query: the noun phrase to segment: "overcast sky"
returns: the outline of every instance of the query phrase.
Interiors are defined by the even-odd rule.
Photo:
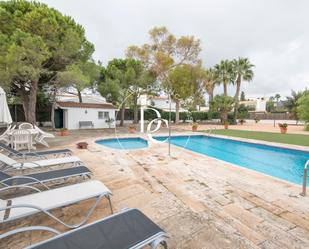
[[[259,97],[268,96],[280,93],[282,97],[289,95],[291,89],[302,90],[309,86],[309,1],[303,0],[189,0],[91,0],[84,1],[68,0],[44,0],[48,5],[57,9],[63,13],[72,16],[77,22],[85,27],[87,37],[95,46],[95,59],[102,61],[104,65],[111,59],[125,56],[125,51],[128,46],[134,44],[139,45],[148,41],[148,31],[155,26],[166,26],[174,35],[193,35],[200,39],[202,47],[201,57],[205,66],[210,68],[222,59],[232,59],[240,56],[248,57],[255,66],[255,79],[249,83],[243,83],[242,88],[248,97]],[[234,89],[230,88],[228,93],[234,95]]]

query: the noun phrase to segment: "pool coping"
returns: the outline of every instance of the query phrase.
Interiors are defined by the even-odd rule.
[[[267,146],[282,148],[287,149],[300,151],[305,152],[309,152],[309,146],[302,146],[298,145],[288,144],[273,142],[266,141],[262,140],[250,139],[237,137],[222,135],[212,134],[208,134],[204,132],[195,132],[193,133],[183,134],[183,136],[189,135],[192,136],[197,135],[201,135],[205,136],[214,137],[232,140],[260,145],[269,145]],[[181,134],[174,134],[176,135],[171,135],[174,136],[181,136]],[[157,135],[160,136],[162,135]]]
[[[307,153],[309,152],[309,147],[271,142],[252,139],[248,139],[228,136],[223,135],[211,134],[206,134],[203,132],[175,132],[171,135],[175,137],[178,136],[205,136],[218,138],[231,140],[259,145],[261,145],[286,149],[299,151]],[[268,177],[276,181],[279,181],[286,184],[289,184],[295,187],[300,188],[302,184],[293,183],[283,179],[266,174],[265,173],[248,168],[235,164],[213,157],[196,152],[177,145],[171,144],[173,147],[178,148],[187,152],[192,153],[195,155],[204,156],[212,159],[217,160],[230,166],[233,166],[243,170],[249,170],[250,172]],[[118,137],[119,138],[138,138],[146,140],[148,143],[148,147],[143,148],[139,149],[120,149],[112,148],[104,146],[106,148],[114,151],[131,152],[135,152],[141,150],[146,150],[154,146],[154,147],[160,143],[155,143],[148,141],[146,137],[148,135],[141,133],[137,133]],[[166,137],[167,134],[158,133],[154,136],[162,136]],[[108,137],[107,139],[112,139],[116,137]],[[104,140],[102,139],[96,139],[94,142],[98,140]],[[96,145],[100,144],[95,143]]]
[[[264,146],[273,147],[281,149],[285,149],[295,151],[307,153],[309,153],[309,147],[303,146],[297,146],[297,148],[295,147],[296,148],[287,147],[286,144],[276,143],[271,142],[265,143],[261,142],[261,140],[247,139],[234,139],[234,137],[232,137],[221,135],[214,135],[210,134],[210,135],[202,133],[200,134],[195,133],[195,134],[176,135],[172,135],[172,137],[191,136],[199,136],[210,137],[219,138],[227,140],[231,140],[236,142],[240,142],[258,145]],[[162,135],[158,135],[155,137],[161,137],[161,136]],[[162,136],[163,137],[167,137],[166,135],[164,136]]]
[[[210,156],[188,149],[185,148],[174,144],[170,144],[175,148],[177,148],[186,152],[187,153],[192,153],[193,155],[197,155],[201,157],[205,157],[209,158],[213,160],[216,160],[222,163],[228,165],[226,166],[231,166],[236,167],[241,170],[247,171],[248,170],[253,174],[258,174],[264,177],[266,176],[274,181],[278,181],[282,183],[287,184],[300,189],[301,192],[301,188],[302,184],[298,184],[281,178],[266,174],[266,173],[252,169],[229,162],[223,160],[215,157]],[[307,183],[307,187],[309,187],[309,183]],[[187,136],[185,135],[177,135],[180,136]]]
[[[144,137],[138,136],[128,136],[120,137],[114,136],[116,137],[100,138],[99,138],[95,140],[94,141],[95,144],[101,146],[105,146],[103,147],[112,150],[121,151],[125,152],[128,151],[145,150],[149,148],[150,146],[150,142],[146,139]],[[135,139],[133,138],[138,138],[145,141],[147,144],[147,146],[142,148],[128,149],[123,148],[123,149],[118,148],[114,148],[110,147],[97,143],[99,141],[105,140],[120,139]]]

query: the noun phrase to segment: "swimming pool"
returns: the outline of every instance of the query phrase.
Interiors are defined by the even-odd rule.
[[[139,149],[148,147],[148,142],[145,140],[141,138],[114,138],[112,139],[104,139],[96,141],[96,143],[112,148],[117,149],[122,149],[126,150]]]
[[[309,152],[302,151],[257,144],[227,139],[211,137],[200,135],[195,136],[175,136],[171,138],[171,143],[195,152],[219,159],[269,175],[297,184],[302,184],[304,166],[309,157]],[[154,137],[159,140],[164,140],[168,137]]]

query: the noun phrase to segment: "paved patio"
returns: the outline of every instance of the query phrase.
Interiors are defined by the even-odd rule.
[[[58,137],[52,144],[52,148],[69,148],[73,150],[75,155],[80,157],[94,173],[94,179],[99,179],[112,190],[113,194],[112,202],[116,211],[126,207],[134,207],[140,209],[167,231],[170,237],[168,244],[170,248],[190,248],[194,249],[217,248],[309,248],[309,197],[303,197],[299,195],[300,187],[265,175],[199,154],[173,146],[171,158],[167,154],[167,145],[152,144],[149,149],[133,151],[125,151],[109,149],[94,143],[96,139],[115,135],[110,131],[83,131],[74,133],[68,137]],[[34,232],[28,235],[18,235],[0,244],[0,248],[18,248],[48,237],[50,234]],[[53,213],[71,222],[77,222],[90,206],[89,202],[57,210]],[[24,225],[49,225],[64,232],[64,228],[42,215],[5,225],[1,229],[6,230],[13,226],[18,227]],[[91,221],[107,216],[109,212],[107,203],[104,199],[92,216]],[[87,141],[90,145],[89,150],[77,150],[74,145],[80,141]]]

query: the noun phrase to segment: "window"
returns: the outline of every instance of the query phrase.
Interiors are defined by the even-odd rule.
[[[109,119],[109,112],[107,112],[99,111],[98,114],[98,119]]]

